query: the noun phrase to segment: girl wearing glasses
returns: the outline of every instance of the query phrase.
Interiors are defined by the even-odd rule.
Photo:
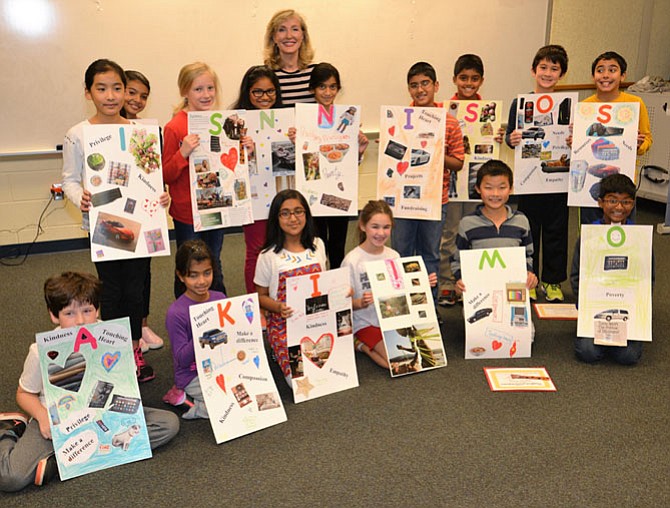
[[[267,224],[267,237],[257,261],[254,280],[261,308],[267,311],[267,325],[268,339],[276,359],[290,385],[290,369],[286,336],[286,319],[292,315],[294,310],[286,305],[286,281],[288,277],[324,271],[326,267],[326,257],[324,243],[315,235],[315,226],[308,203],[302,194],[295,190],[286,189],[280,192],[275,196],[271,204]]]

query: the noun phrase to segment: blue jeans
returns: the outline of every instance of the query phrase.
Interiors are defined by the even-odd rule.
[[[628,341],[627,346],[603,346],[594,344],[594,339],[577,337],[575,340],[575,354],[578,359],[587,363],[593,363],[601,360],[606,356],[608,356],[621,365],[633,365],[639,362],[642,354],[643,344],[641,341]]]
[[[392,234],[392,248],[398,252],[402,257],[418,255],[423,258],[428,274],[439,273],[440,255],[440,243],[443,223],[446,216],[446,205],[442,205],[442,219],[437,221],[410,219],[396,219]],[[436,303],[438,289],[437,285],[432,288],[433,297]]]
[[[184,243],[189,240],[196,239],[200,239],[208,246],[212,253],[214,258],[214,276],[211,289],[226,294],[223,277],[221,262],[221,253],[224,236],[224,229],[216,229],[205,231],[195,232],[192,224],[183,223],[173,219],[177,250]],[[175,274],[174,291],[175,299],[185,292],[185,287]]]

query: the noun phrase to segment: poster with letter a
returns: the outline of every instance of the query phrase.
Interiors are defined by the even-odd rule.
[[[394,217],[399,218],[431,220],[441,220],[441,214],[444,162],[444,148],[446,121],[446,110],[442,108],[433,108],[402,106],[381,106],[379,150],[377,181],[377,199],[384,199],[393,210]]]
[[[313,216],[353,216],[357,214],[358,206],[358,136],[360,128],[360,106],[344,105],[333,105],[329,108],[316,104],[299,104],[295,105],[296,141],[296,188],[308,199]]]
[[[449,199],[453,201],[479,201],[480,197],[475,188],[477,173],[482,164],[491,159],[499,159],[500,145],[493,139],[501,127],[502,111],[503,105],[501,101],[450,101],[448,112],[458,120],[463,136],[463,141],[465,152],[463,167],[460,171],[451,171],[450,178]]]
[[[248,163],[253,216],[253,220],[267,220],[271,202],[277,192],[290,188],[295,188],[295,145],[289,139],[287,134],[290,127],[295,126],[295,113],[293,107],[284,109],[256,110],[246,110],[247,134],[254,140],[254,150],[249,155]]]
[[[374,303],[385,345],[391,377],[396,377],[420,372],[446,366],[447,360],[427,273],[423,260],[420,256],[370,262],[365,265],[374,299]]]
[[[597,345],[626,346],[628,340],[652,341],[652,226],[632,225],[584,225],[581,229],[578,316],[577,337],[593,337]]]
[[[91,207],[89,211],[91,251],[92,262],[170,255],[167,220],[165,211],[158,202],[163,190],[160,141],[158,126],[152,125],[124,124],[104,125],[84,125],[84,187],[91,192]]]
[[[284,422],[287,418],[266,358],[262,337],[261,316],[258,303],[258,295],[254,293],[212,302],[193,305],[189,308],[198,377],[214,434],[217,444]]]
[[[573,131],[572,151],[569,174],[568,206],[597,207],[601,179],[612,174],[625,174],[635,181],[635,172],[637,152],[637,139],[639,112],[639,103],[602,103],[580,102],[577,106]]]
[[[200,143],[189,157],[190,185],[194,231],[201,231],[243,225],[253,222],[248,165],[248,158],[241,144],[241,138],[247,135],[247,129],[244,109],[235,111],[188,111],[188,133],[199,135]]]
[[[286,283],[287,305],[293,309],[293,315],[287,319],[287,340],[290,369],[290,382],[296,403],[301,402],[359,386],[354,356],[352,312],[348,268],[339,269],[288,278]]]
[[[528,292],[526,285],[527,276],[526,251],[524,247],[506,247],[508,248],[462,250],[460,254],[462,270],[462,279],[466,289],[463,295],[463,302],[466,334],[465,345],[465,359],[518,358],[530,357],[533,334]]]
[[[128,317],[36,334],[36,345],[32,346],[28,361],[32,354],[32,348],[36,348],[44,387],[45,405],[49,415],[53,446],[61,480],[65,480],[96,471],[152,457],[146,422],[136,376],[136,370]]]
[[[524,194],[563,193],[567,191],[570,162],[570,149],[566,141],[570,133],[570,128],[573,121],[573,114],[578,98],[578,93],[552,93],[548,94],[522,94],[517,97],[516,129],[521,130],[522,136],[521,143],[515,147],[514,176],[514,194]]]

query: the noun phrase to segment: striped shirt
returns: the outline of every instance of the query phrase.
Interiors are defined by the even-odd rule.
[[[456,251],[450,258],[452,272],[456,280],[462,279],[461,273],[460,250],[500,248],[525,246],[526,252],[527,270],[532,272],[532,260],[534,249],[528,219],[522,212],[513,210],[505,204],[507,211],[507,218],[498,229],[490,219],[481,213],[484,205],[480,204],[474,213],[464,216],[459,223],[459,230],[456,239]]]
[[[302,69],[290,72],[279,69],[275,73],[279,81],[283,104],[288,105],[292,105],[296,103],[315,103],[316,101],[313,94],[309,90],[309,85],[311,73],[316,64],[310,64],[306,69]]]

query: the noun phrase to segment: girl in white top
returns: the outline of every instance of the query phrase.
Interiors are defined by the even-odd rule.
[[[286,319],[293,314],[293,310],[286,303],[286,278],[294,276],[324,271],[326,267],[326,257],[324,243],[315,234],[315,226],[308,203],[302,194],[295,190],[287,189],[278,193],[271,203],[267,225],[266,241],[262,248],[257,262],[254,280],[261,308],[267,311],[267,324],[268,338],[276,359],[287,379],[290,375],[290,371],[286,335]]]
[[[350,268],[351,284],[354,290],[352,305],[354,310],[353,317],[353,324],[355,339],[355,346],[357,350],[366,354],[377,364],[385,369],[389,369],[388,358],[376,311],[373,305],[374,301],[366,269],[366,263],[373,261],[399,258],[399,253],[385,245],[390,237],[393,224],[393,215],[391,209],[384,200],[369,201],[360,213],[358,224],[360,239],[360,245],[348,253],[341,266]],[[429,277],[430,285],[434,286],[437,282],[437,275],[433,272]]]

